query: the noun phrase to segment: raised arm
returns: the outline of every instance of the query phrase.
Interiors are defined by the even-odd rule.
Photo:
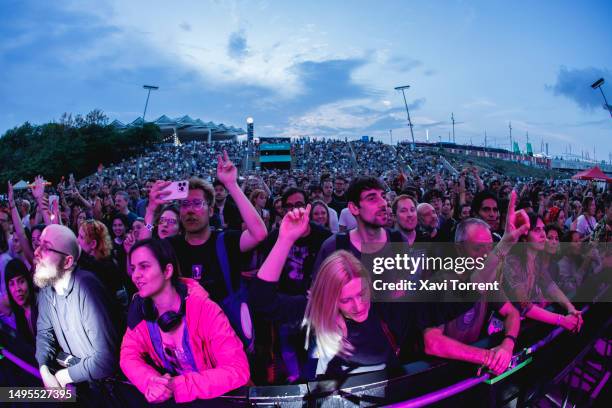
[[[284,265],[291,248],[300,236],[307,231],[309,223],[310,204],[305,208],[298,208],[287,212],[280,226],[278,239],[267,257],[260,268],[257,277],[268,282],[278,282]]]
[[[51,219],[49,212],[44,210],[45,206],[43,202],[45,185],[42,176],[38,175],[35,179],[33,187],[31,188],[31,192],[33,196],[36,200],[38,205],[41,209],[41,213],[45,224],[48,225],[52,224],[53,222]]]
[[[155,219],[155,214],[158,208],[165,203],[164,197],[171,193],[168,191],[163,191],[164,188],[168,186],[172,182],[168,181],[157,180],[153,185],[149,193],[149,198],[145,213],[145,225],[154,225]],[[140,240],[152,237],[152,231],[147,228],[143,228],[140,233]]]
[[[520,228],[516,228],[517,221],[517,217],[523,218],[526,216],[524,213],[516,214],[515,209],[517,198],[517,193],[513,190],[510,197],[504,233],[503,237],[486,259],[483,270],[477,270],[471,275],[470,279],[474,282],[492,282],[497,279],[496,273],[499,266],[503,264],[503,260],[521,236],[529,232],[529,224],[523,224]]]
[[[278,239],[259,270],[257,277],[251,284],[249,288],[249,302],[253,309],[265,319],[272,321],[298,323],[303,319],[307,301],[306,296],[291,296],[279,294],[276,287],[281,275],[285,261],[291,248],[297,239],[307,230],[309,221],[310,205],[305,209],[294,209],[286,214],[280,226]]]
[[[222,156],[218,155],[217,172],[217,177],[224,185],[234,200],[237,206],[241,216],[245,223],[247,228],[242,234],[240,238],[240,251],[246,252],[256,247],[262,241],[267,237],[267,230],[263,220],[237,183],[238,172],[236,168],[229,158],[228,154],[225,150]]]
[[[33,251],[30,242],[27,238],[24,228],[15,205],[13,187],[10,181],[8,183],[8,202],[14,228],[16,234],[19,241],[25,257],[27,261],[31,264],[33,264]]]

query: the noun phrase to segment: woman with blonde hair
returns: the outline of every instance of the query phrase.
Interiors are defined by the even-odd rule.
[[[83,222],[79,225],[77,240],[81,250],[81,254],[78,261],[78,265],[82,268],[95,273],[112,295],[115,295],[123,289],[123,280],[117,265],[113,260],[111,256],[113,245],[108,229],[102,222],[90,219]]]
[[[398,357],[400,346],[417,333],[421,336],[425,328],[441,324],[454,317],[445,312],[446,308],[440,305],[412,303],[370,303],[371,294],[369,274],[358,259],[346,250],[335,251],[323,261],[308,296],[291,296],[278,293],[276,288],[285,261],[294,242],[304,233],[308,226],[311,206],[296,208],[286,214],[280,226],[279,236],[271,252],[264,262],[250,288],[251,306],[265,318],[280,323],[301,322],[306,331],[309,360],[301,376],[309,380],[318,377],[342,378],[347,375],[384,369],[393,372],[401,368]]]
[[[267,200],[267,193],[262,189],[256,189],[251,192],[249,198],[250,202],[251,202],[262,219],[267,228],[269,227],[270,221],[270,213],[265,207]]]
[[[330,222],[329,208],[323,201],[319,200],[314,200],[311,205],[311,210],[310,217],[312,221],[321,226],[331,231]]]

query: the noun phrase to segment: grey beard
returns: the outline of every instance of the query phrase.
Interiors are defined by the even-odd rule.
[[[36,270],[33,277],[33,282],[38,288],[42,289],[49,286],[52,286],[58,281],[65,275],[66,271],[60,269],[55,266],[55,272],[54,276],[43,277],[39,272],[37,275]]]

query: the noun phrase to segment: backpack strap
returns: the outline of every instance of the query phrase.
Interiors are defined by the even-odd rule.
[[[234,293],[233,287],[230,274],[230,270],[229,261],[225,244],[224,239],[225,232],[220,232],[217,237],[216,242],[216,249],[217,257],[224,279],[229,296]]]

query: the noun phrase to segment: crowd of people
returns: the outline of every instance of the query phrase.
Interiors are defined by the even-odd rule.
[[[100,169],[97,173],[78,182],[72,175],[53,187],[38,176],[28,191],[17,192],[9,182],[7,203],[0,211],[0,316],[3,330],[13,331],[31,346],[45,387],[77,386],[84,398],[107,405],[109,398],[121,398],[105,391],[113,381],[129,380],[149,403],[216,398],[243,385],[286,384],[325,378],[343,379],[354,373],[385,370],[391,375],[402,372],[402,363],[427,356],[466,361],[498,374],[508,369],[524,318],[579,333],[584,319],[573,299],[585,284],[600,284],[612,265],[612,254],[604,244],[612,241],[612,194],[593,183],[552,180],[520,182],[467,165],[453,170],[440,160],[401,144],[396,147],[367,142],[313,141],[292,147],[300,170],[237,171],[246,151],[245,143],[194,143],[161,147],[135,159]],[[488,255],[484,270],[454,276],[464,281],[501,282],[494,299],[483,293],[471,293],[470,302],[372,302],[371,274],[362,261],[371,248],[391,243],[408,248],[420,243],[456,243],[458,253],[476,258]],[[494,348],[475,347],[473,343],[496,324],[499,340]],[[177,200],[167,200],[171,181],[188,180],[187,196]],[[431,278],[441,280],[447,275],[441,271]],[[560,251],[561,241],[571,250]]]

